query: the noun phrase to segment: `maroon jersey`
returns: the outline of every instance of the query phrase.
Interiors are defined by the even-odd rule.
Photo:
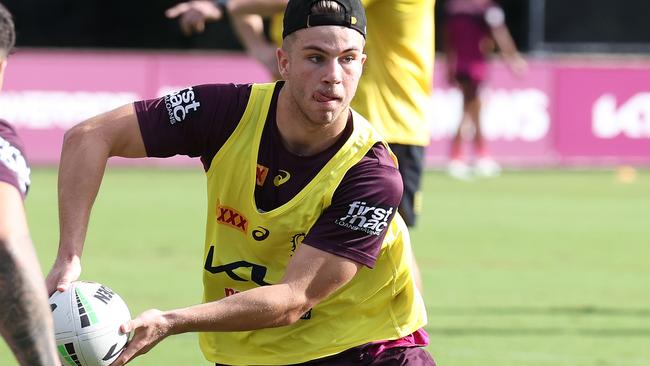
[[[449,0],[445,7],[446,17],[444,28],[444,42],[449,55],[448,59],[456,77],[463,76],[479,82],[484,80],[486,72],[485,57],[490,48],[491,33],[490,28],[502,25],[504,21],[503,10],[490,0]]]
[[[135,106],[147,154],[151,157],[168,157],[178,154],[200,157],[207,172],[214,157],[236,128],[245,110],[251,90],[251,85],[216,84],[196,86],[158,99],[136,102]],[[385,232],[377,233],[354,230],[335,224],[339,218],[346,216],[351,204],[357,201],[396,212],[403,189],[400,175],[387,149],[381,144],[376,144],[362,160],[349,170],[336,190],[331,203],[307,234],[304,243],[373,268],[380,251]],[[255,198],[258,209],[269,211],[287,202],[307,185],[336,153],[350,136],[353,129],[351,114],[342,136],[334,145],[315,156],[303,157],[295,155],[284,148],[275,118],[278,94],[284,83],[279,82],[276,87],[262,135],[258,156],[258,171]]]
[[[30,169],[26,160],[22,142],[11,125],[5,121],[0,120],[0,181],[8,183],[16,187],[24,198],[30,186]]]

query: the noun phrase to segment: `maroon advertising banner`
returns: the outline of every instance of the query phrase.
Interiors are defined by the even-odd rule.
[[[612,58],[603,60],[592,57],[529,60],[529,71],[521,77],[514,77],[499,61],[491,64],[487,81],[481,92],[483,129],[493,156],[504,165],[520,167],[565,165],[590,166],[625,164],[650,165],[650,59]],[[135,100],[154,98],[196,84],[268,82],[271,78],[259,64],[242,54],[214,53],[170,53],[28,50],[22,50],[10,58],[3,90],[0,94],[0,117],[16,125],[25,142],[31,164],[57,164],[59,157],[64,131],[87,118]],[[431,143],[427,150],[427,162],[430,167],[444,166],[448,158],[449,142],[461,120],[462,96],[458,90],[448,85],[445,79],[444,58],[437,61],[433,93],[431,97],[432,114],[430,121]],[[162,164],[188,164],[189,158],[147,159],[147,163]]]

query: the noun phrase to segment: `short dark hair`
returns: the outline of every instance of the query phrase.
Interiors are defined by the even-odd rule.
[[[14,47],[15,43],[15,31],[13,19],[11,14],[0,2],[0,58],[4,59],[11,52]]]

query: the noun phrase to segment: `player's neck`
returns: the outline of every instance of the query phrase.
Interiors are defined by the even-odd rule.
[[[277,126],[284,146],[289,152],[299,156],[313,156],[325,150],[335,144],[345,128],[350,111],[348,108],[342,112],[340,117],[335,121],[325,124],[319,124],[312,122],[288,96],[289,91],[283,88],[279,94],[276,115]]]

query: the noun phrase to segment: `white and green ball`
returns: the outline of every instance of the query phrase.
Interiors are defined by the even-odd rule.
[[[49,301],[54,321],[55,335],[59,356],[63,365],[72,366],[106,366],[116,359],[127,343],[130,334],[122,334],[119,329],[120,325],[131,319],[129,310],[122,298],[109,288],[98,283],[78,281],[72,283],[66,292],[56,292],[50,297]]]

